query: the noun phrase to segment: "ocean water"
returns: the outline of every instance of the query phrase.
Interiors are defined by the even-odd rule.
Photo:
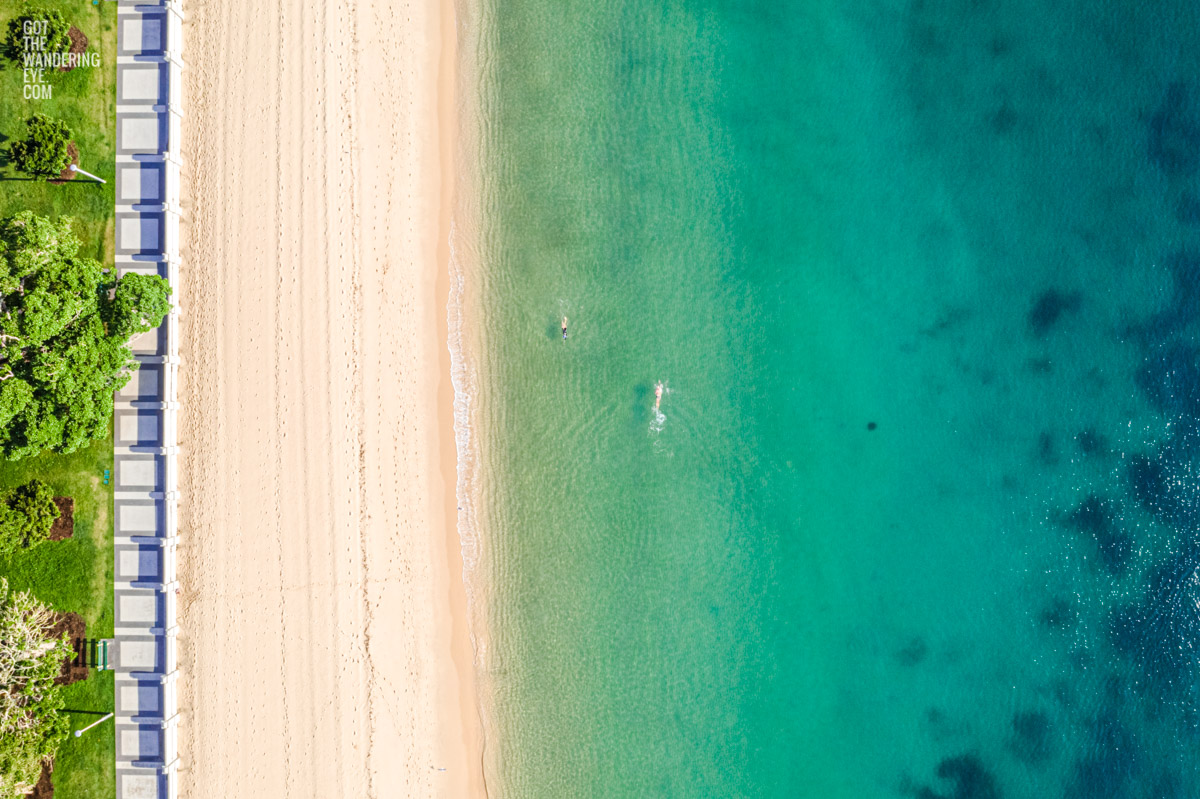
[[[487,720],[487,773],[493,795],[508,797],[905,797],[958,799],[1200,796],[1200,337],[1200,4],[969,0],[750,2],[746,0],[484,0],[474,11],[481,225],[463,281],[476,303],[477,342],[469,351],[475,472],[470,580],[482,622],[476,628]]]

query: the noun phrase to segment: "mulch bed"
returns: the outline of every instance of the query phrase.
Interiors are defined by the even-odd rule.
[[[42,770],[39,779],[32,792],[27,796],[31,799],[53,799],[54,789],[51,780],[51,776],[52,766],[43,762]]]
[[[72,24],[68,32],[71,43],[69,52],[75,54],[81,54],[86,51],[89,41],[85,34]],[[73,67],[62,66],[58,70],[63,72],[70,71]]]
[[[59,676],[54,682],[59,685],[68,685],[87,678],[90,670],[86,664],[86,624],[80,615],[72,612],[58,614],[57,621],[51,630],[52,636],[56,638],[61,637],[65,631],[72,644],[74,652],[70,659],[64,660],[63,666]]]
[[[61,184],[76,177],[77,173],[68,168],[70,164],[78,165],[79,161],[79,153],[77,145],[73,141],[68,143],[67,152],[70,160],[67,168],[63,169],[58,177],[47,181],[53,184]]]
[[[53,500],[60,514],[51,527],[48,538],[49,541],[59,541],[71,538],[73,534],[73,524],[74,502],[73,497],[54,497]]]

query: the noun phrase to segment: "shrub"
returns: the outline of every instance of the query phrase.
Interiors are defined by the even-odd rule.
[[[6,556],[21,549],[28,549],[46,540],[59,513],[50,488],[40,480],[34,479],[16,489],[0,494],[0,556]]]
[[[9,21],[6,35],[0,48],[4,57],[18,65],[22,64],[27,51],[25,40],[25,26],[27,22],[45,23],[46,32],[37,36],[45,39],[44,49],[38,52],[68,52],[71,44],[69,36],[70,25],[59,11],[39,7],[30,9]]]
[[[57,177],[70,163],[68,147],[72,137],[72,133],[65,122],[40,114],[36,114],[27,121],[28,134],[24,140],[13,141],[9,148],[11,161],[18,171],[35,176],[50,176]]]

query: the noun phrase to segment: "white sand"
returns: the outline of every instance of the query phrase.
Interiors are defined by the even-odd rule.
[[[453,10],[437,3],[358,0],[195,0],[187,5],[185,228],[182,277],[181,462],[181,784],[184,797],[461,797],[482,795],[480,742],[454,520],[454,468],[445,336],[446,278],[452,101],[442,93],[453,64]]]

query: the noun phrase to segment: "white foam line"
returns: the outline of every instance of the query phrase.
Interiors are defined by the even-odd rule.
[[[483,653],[485,642],[473,622],[479,609],[476,588],[482,556],[482,542],[480,538],[476,501],[476,484],[478,464],[478,445],[473,420],[478,385],[476,372],[465,342],[466,301],[466,274],[457,257],[456,230],[452,223],[450,235],[450,289],[447,307],[448,342],[451,364],[451,380],[454,396],[454,419],[456,454],[456,484],[455,489],[457,513],[456,525],[463,559],[463,578],[468,607],[470,637],[478,659]]]

